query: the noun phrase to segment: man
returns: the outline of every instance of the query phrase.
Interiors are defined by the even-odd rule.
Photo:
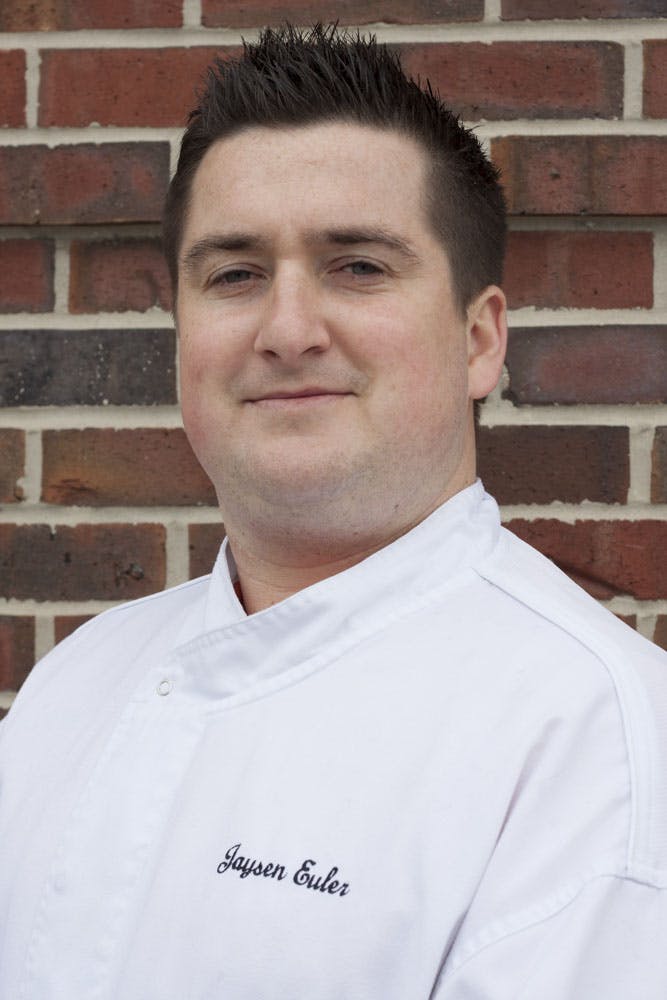
[[[193,447],[216,487],[228,537],[211,576],[108,612],[86,625],[35,668],[2,728],[0,995],[10,998],[309,1000],[516,1000],[663,1000],[667,993],[666,663],[661,653],[602,609],[535,552],[500,528],[497,507],[475,479],[473,408],[499,378],[506,338],[505,301],[499,286],[505,221],[498,179],[476,141],[435,98],[404,78],[393,55],[375,44],[319,28],[308,34],[266,31],[236,64],[218,65],[190,122],[166,209],[166,246],[174,281],[185,425]]]

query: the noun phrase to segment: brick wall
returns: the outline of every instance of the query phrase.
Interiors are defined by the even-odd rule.
[[[258,26],[287,17],[300,24],[337,17],[344,23],[374,27],[380,39],[400,47],[407,68],[429,78],[486,142],[503,170],[512,217],[507,279],[512,329],[505,379],[482,408],[480,469],[512,529],[548,554],[596,596],[650,638],[667,645],[667,194],[667,26],[665,0],[341,0],[337,3],[264,0],[4,0],[0,14],[0,514],[0,690],[15,691],[37,657],[87,617],[118,601],[142,595],[210,569],[221,533],[213,490],[189,450],[177,412],[176,351],[157,219],[194,83],[215,50],[232,53]],[[11,693],[0,694],[0,712],[10,704]]]

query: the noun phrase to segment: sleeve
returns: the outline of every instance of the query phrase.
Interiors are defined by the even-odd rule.
[[[667,878],[653,878],[648,881],[603,874],[586,882],[569,902],[553,901],[547,914],[542,918],[512,928],[494,936],[488,933],[475,936],[477,941],[457,944],[445,963],[431,1000],[606,1000],[665,1000],[667,996]]]

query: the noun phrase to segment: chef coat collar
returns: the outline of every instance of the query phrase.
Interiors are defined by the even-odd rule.
[[[272,688],[298,679],[295,674],[307,672],[335,658],[342,650],[395,620],[423,601],[425,594],[451,585],[452,579],[471,569],[477,560],[494,546],[499,530],[499,514],[494,500],[485,493],[480,481],[456,494],[405,535],[351,567],[298,592],[263,610],[247,616],[235,592],[236,568],[227,538],[223,543],[210,578],[204,617],[204,631],[177,649],[174,655],[181,668],[181,681],[192,695],[198,692],[217,698],[247,697],[269,684]]]

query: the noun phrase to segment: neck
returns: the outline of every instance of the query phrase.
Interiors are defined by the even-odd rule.
[[[237,592],[246,612],[250,614],[263,610],[320,581],[344,571],[405,534],[422,521],[452,494],[437,496],[435,501],[417,515],[387,531],[386,523],[384,532],[362,532],[358,530],[334,538],[331,533],[306,536],[303,531],[293,534],[283,526],[277,533],[274,521],[271,532],[257,531],[257,524],[250,533],[244,526],[225,520],[227,535],[238,573]]]

